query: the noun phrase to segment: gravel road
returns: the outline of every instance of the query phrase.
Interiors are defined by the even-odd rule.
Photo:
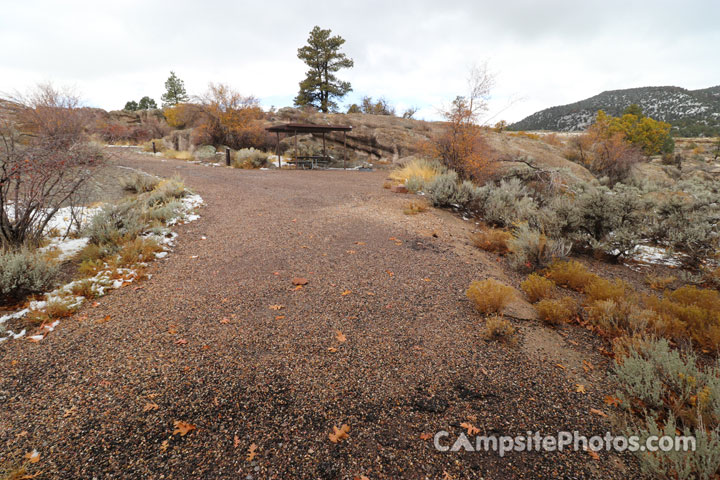
[[[554,478],[634,478],[634,465],[629,457],[601,452],[598,461],[583,451],[511,453],[502,458],[492,452],[438,452],[428,436],[445,429],[454,440],[468,421],[486,435],[515,435],[538,430],[549,435],[562,430],[579,430],[586,435],[606,432],[608,420],[590,412],[590,408],[607,409],[601,399],[611,392],[601,371],[606,365],[592,336],[576,327],[549,333],[598,368],[583,373],[587,393],[577,393],[574,374],[540,355],[529,357],[527,348],[483,340],[482,321],[463,296],[469,282],[497,271],[494,257],[463,255],[459,246],[469,225],[449,212],[432,210],[412,217],[401,213],[407,197],[382,189],[383,172],[303,171],[248,171],[204,166],[122,152],[114,162],[163,176],[178,175],[206,200],[199,220],[176,228],[179,235],[176,251],[151,266],[152,277],[136,289],[127,286],[83,309],[40,343],[13,341],[0,345],[0,461],[6,466],[36,448],[41,458],[27,467],[40,478],[67,479],[325,479]],[[521,330],[521,345],[544,328],[535,323],[512,320]],[[344,424],[350,427],[348,438],[333,444],[328,435]],[[172,434],[178,420],[196,427],[185,435]],[[297,276],[308,280],[301,289],[292,282]]]

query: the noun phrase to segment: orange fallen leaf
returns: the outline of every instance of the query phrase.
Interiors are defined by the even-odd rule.
[[[431,281],[431,279],[427,277],[422,279],[424,280],[422,281],[429,282]]]
[[[329,346],[328,351],[332,353],[336,353],[338,350],[338,349],[334,347],[330,347]]]
[[[268,309],[275,310],[275,311],[283,309],[285,307],[282,305],[270,305]]]
[[[393,277],[394,276],[394,272],[390,271],[391,270],[386,270],[386,272],[389,276]]]
[[[156,403],[152,402],[148,402],[143,408],[143,412],[147,412],[155,410],[157,410],[159,407]]]
[[[448,471],[443,471],[443,480],[454,480],[454,477],[447,472]]]
[[[240,442],[240,440],[238,436],[236,434],[234,437],[233,444],[234,448],[237,448],[239,446]]]
[[[563,365],[558,363],[557,365],[556,363],[556,366],[564,370],[567,368]]]
[[[226,324],[230,323],[230,320],[227,318],[225,317],[220,320],[221,325],[222,324]]]
[[[468,422],[464,422],[460,424],[461,427],[467,430],[468,435],[476,435],[480,433],[480,430]]]
[[[24,457],[26,459],[31,463],[37,463],[40,459],[40,453],[35,449],[32,450],[32,451],[25,454]]]
[[[176,326],[172,325],[170,325],[168,329],[168,333],[173,335],[178,333]]]
[[[576,384],[576,390],[575,388],[576,393],[583,393],[583,394],[587,393],[584,385],[580,384]]]
[[[180,345],[185,345],[189,342],[185,339],[183,338],[176,340],[175,344]]]
[[[341,332],[338,329],[336,332],[336,338],[338,341],[342,343],[346,341],[347,339],[345,335]]]
[[[275,318],[275,320],[280,320],[285,318],[285,315],[277,315]]]
[[[364,245],[367,243],[360,241],[355,241],[357,242],[353,242],[357,245]]]
[[[621,402],[622,401],[618,398],[613,396],[605,396],[604,401],[605,404],[611,406],[620,406]]]
[[[175,429],[172,434],[175,435],[180,434],[180,436],[184,436],[190,432],[196,429],[196,426],[184,421],[175,421],[173,422]]]
[[[301,277],[297,277],[292,279],[292,283],[297,286],[300,286],[308,284],[308,280],[305,278]]]
[[[342,296],[350,295],[348,294],[352,293],[351,290],[346,290],[341,293]]]
[[[100,324],[105,323],[110,321],[111,319],[110,315],[106,315],[104,318],[96,320],[96,323]]]
[[[595,460],[599,460],[599,454],[593,450],[589,449],[584,450]]]
[[[329,433],[329,438],[331,442],[336,443],[340,442],[345,439],[348,438],[348,434],[350,430],[350,428],[347,424],[343,424],[340,428],[333,426],[333,433]]]
[[[252,461],[256,456],[257,445],[254,443],[252,443],[249,448],[248,450],[248,454],[246,458],[247,461]]]
[[[169,446],[169,442],[168,440],[164,440],[161,444],[160,450],[161,449],[163,452],[167,450]]]
[[[364,475],[360,475],[359,477],[354,477],[353,480],[369,480],[369,478],[368,477]]]
[[[357,252],[354,250],[347,250],[346,253],[350,254],[354,254]]]
[[[591,408],[590,411],[592,413],[602,417],[607,417],[607,414],[600,410],[599,409]]]
[[[90,305],[94,308],[98,307],[100,304],[100,303],[96,301],[97,302],[94,302]]]
[[[303,286],[302,285],[299,285],[295,286],[294,290],[296,291],[304,289],[303,288]]]
[[[72,416],[74,416],[77,412],[77,406],[73,406],[70,408],[65,410],[63,416],[65,418]]]
[[[22,480],[31,480],[36,478],[40,476],[43,472],[44,471],[40,471],[33,474],[26,474],[19,478]]]
[[[432,438],[432,434],[428,433],[424,433],[420,434],[420,439],[425,441],[430,439]]]

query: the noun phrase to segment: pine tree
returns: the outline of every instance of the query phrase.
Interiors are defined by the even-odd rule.
[[[128,111],[134,111],[138,110],[138,104],[136,101],[132,100],[127,102],[126,103],[123,109],[123,110]]]
[[[170,76],[165,83],[166,93],[161,96],[162,104],[163,107],[168,107],[175,106],[181,103],[187,102],[189,98],[185,89],[183,81],[177,77],[175,73],[171,70]]]
[[[339,51],[345,40],[339,36],[331,36],[331,30],[315,26],[308,37],[308,45],[298,49],[298,58],[302,60],[310,67],[306,74],[306,78],[299,83],[300,90],[293,103],[298,106],[312,105],[326,113],[330,110],[337,110],[337,104],[333,99],[340,99],[353,89],[349,82],[339,80],[335,75],[340,69],[353,67],[354,61]]]
[[[157,105],[155,101],[151,98],[147,96],[143,96],[145,97],[142,97],[137,106],[137,110],[142,110],[157,109]]]

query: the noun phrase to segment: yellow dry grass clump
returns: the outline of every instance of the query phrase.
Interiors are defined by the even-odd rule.
[[[551,298],[555,295],[556,287],[553,281],[534,273],[525,278],[527,279],[521,283],[521,288],[528,298],[530,302],[534,303],[547,298]]]
[[[544,299],[535,304],[535,308],[541,320],[547,324],[552,325],[569,322],[577,313],[578,307],[574,299],[566,296],[559,299]]]
[[[558,285],[566,287],[580,292],[584,292],[587,286],[593,281],[600,277],[588,271],[586,267],[581,263],[574,260],[562,261],[553,263],[547,270],[547,277],[554,281]]]
[[[420,199],[422,200],[414,200],[407,203],[404,209],[404,214],[409,215],[413,215],[424,212],[428,210],[429,206],[427,201]]]
[[[442,169],[440,165],[434,162],[422,159],[414,159],[404,165],[394,170],[390,173],[389,178],[395,182],[404,184],[409,179],[413,177],[421,178],[423,181],[428,182],[440,174]]]
[[[472,301],[476,309],[484,314],[499,313],[512,301],[515,295],[515,290],[511,287],[493,279],[487,279],[480,281],[473,281],[466,292],[467,297]]]
[[[170,158],[181,160],[189,160],[187,161],[194,160],[193,155],[188,151],[180,151],[172,149],[168,149],[163,152],[163,156]]]
[[[502,317],[496,316],[492,316],[486,319],[485,330],[483,337],[488,340],[498,340],[507,341],[511,343],[515,342],[514,336],[516,332],[510,321]]]

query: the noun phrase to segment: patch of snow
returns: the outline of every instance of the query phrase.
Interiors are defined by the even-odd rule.
[[[41,252],[51,250],[59,249],[61,253],[57,258],[58,261],[64,261],[74,256],[88,244],[89,239],[85,237],[74,239],[62,239],[57,237],[53,237],[49,245],[40,249]]]
[[[641,263],[679,267],[683,264],[682,260],[684,254],[669,251],[664,248],[644,245],[642,245],[637,247],[630,257],[634,260]]]
[[[155,257],[159,259],[166,257],[168,254],[168,252],[164,251],[163,252],[159,252],[155,253]]]

